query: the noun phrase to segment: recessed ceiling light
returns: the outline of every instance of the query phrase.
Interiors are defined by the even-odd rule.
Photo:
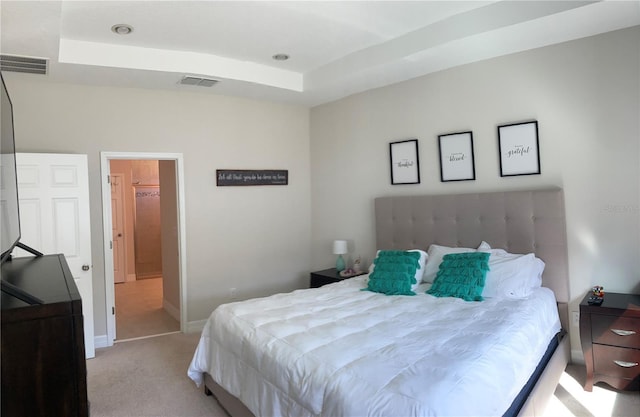
[[[279,53],[272,56],[273,59],[279,61],[285,61],[289,59],[289,55],[283,53]]]
[[[116,24],[111,27],[111,30],[115,33],[121,35],[125,35],[129,34],[133,31],[133,27],[129,25],[125,24]]]

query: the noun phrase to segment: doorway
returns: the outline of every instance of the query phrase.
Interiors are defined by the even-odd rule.
[[[176,290],[178,277],[176,268],[177,259],[171,259],[176,252],[165,254],[170,259],[165,259],[162,248],[163,244],[162,228],[163,224],[170,230],[175,230],[175,210],[162,209],[161,197],[164,201],[164,206],[176,206],[174,188],[160,182],[160,167],[170,173],[164,175],[171,182],[175,182],[175,161],[141,160],[110,160],[110,172],[112,219],[112,232],[114,267],[116,331],[117,341],[140,338],[179,331],[179,295]],[[164,241],[165,245],[175,246],[175,242]],[[164,264],[169,270],[163,275]],[[173,239],[176,237],[166,235],[165,239]]]
[[[186,305],[184,255],[184,196],[182,158],[181,154],[115,153],[103,152],[102,156],[102,170],[108,186],[103,188],[103,208],[105,239],[105,282],[107,325],[107,347],[117,341],[138,338],[184,330]]]

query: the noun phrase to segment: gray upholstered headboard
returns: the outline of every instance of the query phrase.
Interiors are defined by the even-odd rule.
[[[534,253],[547,264],[543,276],[543,285],[553,290],[560,305],[560,313],[564,329],[568,328],[568,317],[569,285],[564,198],[562,189],[548,189],[544,190],[495,192],[446,195],[434,195],[381,197],[375,199],[377,249],[410,249],[415,248],[427,250],[431,243],[448,246],[476,247],[484,240],[494,248],[502,248],[513,253]]]

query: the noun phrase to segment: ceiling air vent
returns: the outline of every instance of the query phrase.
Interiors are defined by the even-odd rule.
[[[17,56],[0,54],[0,71],[6,71],[35,74],[46,75],[47,73],[47,65],[48,59],[40,58]]]
[[[214,85],[219,82],[218,80],[192,76],[185,76],[181,79],[180,84],[204,87],[210,87]]]

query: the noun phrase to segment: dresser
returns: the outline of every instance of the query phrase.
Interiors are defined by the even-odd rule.
[[[604,382],[613,387],[620,390],[640,390],[640,295],[615,293],[605,293],[603,303],[599,305],[589,305],[587,301],[591,294],[587,294],[580,304],[580,338],[584,355],[587,375],[584,390],[591,391],[595,382]]]
[[[87,397],[85,352],[84,345],[82,302],[74,280],[63,255],[47,255],[40,257],[15,258],[2,264],[2,279],[38,298],[43,303],[31,305],[3,292],[1,298],[1,413],[2,417],[45,416],[85,417],[89,414]]]

